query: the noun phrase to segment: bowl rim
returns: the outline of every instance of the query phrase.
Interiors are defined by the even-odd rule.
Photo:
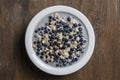
[[[94,48],[95,44],[95,35],[91,24],[85,15],[76,9],[73,8],[68,6],[59,5],[57,6],[52,6],[44,9],[36,14],[32,19],[28,25],[25,36],[25,47],[28,55],[30,59],[36,67],[37,67],[41,70],[47,73],[54,75],[65,75],[70,74],[77,71],[83,67],[89,60],[93,53]],[[34,51],[32,47],[32,38],[33,32],[35,28],[38,24],[41,19],[46,15],[54,12],[59,12],[61,11],[73,14],[74,15],[79,19],[82,21],[86,28],[88,32],[89,41],[88,48],[83,58],[74,64],[68,67],[60,68],[56,68],[48,65],[41,60],[36,56]]]

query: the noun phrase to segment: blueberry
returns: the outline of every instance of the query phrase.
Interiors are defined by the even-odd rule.
[[[69,27],[69,24],[66,23],[62,26],[65,28]]]
[[[35,30],[35,34],[36,33],[39,31]]]
[[[39,40],[38,42],[37,40],[37,44],[40,44]]]
[[[77,27],[77,23],[74,23],[73,26],[76,27]]]
[[[78,59],[76,58],[73,60],[78,61]]]
[[[65,25],[65,22],[61,22],[62,25]]]
[[[75,62],[76,61],[74,57],[72,60],[72,62]]]
[[[44,30],[43,26],[42,28],[41,26],[41,30]]]
[[[64,46],[60,49],[65,49],[67,47],[65,46]]]
[[[44,55],[44,52],[41,52],[41,55]]]
[[[61,54],[59,51],[58,53],[59,57]]]
[[[81,47],[83,44],[84,43],[80,43]]]
[[[67,46],[68,47],[72,46],[68,43]]]
[[[39,52],[36,52],[36,55],[39,55]]]
[[[59,66],[62,67],[62,65]]]
[[[82,51],[82,48],[79,48],[79,51]]]
[[[69,56],[69,59],[72,59],[72,56]]]
[[[40,31],[40,28],[38,28],[38,31]]]
[[[81,26],[80,22],[78,25],[79,26]]]
[[[69,35],[69,39],[72,39],[74,37],[71,35]]]
[[[54,17],[50,16],[47,18],[51,19]]]
[[[53,46],[55,44],[52,42],[50,42],[50,46]]]
[[[43,45],[44,47],[48,47],[48,44],[44,43]]]
[[[72,32],[74,30],[71,28],[69,28],[69,31]]]
[[[79,37],[83,37],[83,35],[82,34],[78,34]]]
[[[83,40],[83,43],[86,43],[86,40]]]
[[[65,62],[63,65],[64,66],[66,66]]]
[[[37,47],[40,48],[42,46],[39,44],[37,44]]]
[[[77,55],[77,57],[80,57],[80,55]]]
[[[54,48],[52,49],[55,51],[58,49]]]
[[[74,48],[71,48],[70,51],[74,51]]]
[[[45,63],[48,63],[48,61],[45,61]]]
[[[72,55],[74,53],[70,51],[69,50],[69,55]]]
[[[56,64],[56,67],[59,67],[59,64]]]
[[[44,27],[45,31],[47,28],[48,27]]]
[[[55,44],[57,45],[58,48],[60,45],[60,43]]]
[[[43,57],[44,56],[40,56],[41,60]]]
[[[78,51],[82,51],[82,49],[80,48],[75,49]]]
[[[56,26],[57,28],[62,27],[60,26],[62,25],[57,23]]]
[[[54,59],[55,61],[58,60],[59,56],[58,58],[58,54],[57,56],[56,54]]]
[[[56,33],[56,30],[52,30],[53,33]]]
[[[80,27],[77,29],[80,31],[82,31],[82,28]]]
[[[36,44],[38,42],[34,41],[33,44]]]
[[[37,51],[39,52],[40,50],[38,47]]]
[[[70,21],[71,19],[71,17],[67,17],[67,21]]]
[[[68,34],[64,33],[62,34],[65,36]]]
[[[84,51],[81,51],[81,53],[84,53]]]
[[[80,38],[80,42],[83,42],[83,38]]]
[[[78,43],[77,48],[80,48],[80,44],[79,45]]]
[[[46,33],[49,31],[47,30],[43,31]]]
[[[49,23],[45,23],[46,27],[48,24]]]

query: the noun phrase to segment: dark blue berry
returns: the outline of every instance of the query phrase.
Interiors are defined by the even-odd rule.
[[[69,50],[69,55],[72,55],[74,53],[70,51]]]
[[[40,56],[41,60],[43,57],[44,56]]]
[[[77,48],[80,48],[81,47],[79,43],[77,46]]]
[[[44,42],[43,46],[46,47],[49,45],[45,43]]]
[[[62,67],[62,65],[59,66]]]
[[[44,55],[44,52],[41,52],[41,55]]]
[[[41,26],[41,30],[44,30],[43,26],[42,28]]]
[[[78,25],[79,26],[81,26],[80,22]]]
[[[33,44],[36,44],[38,42],[34,41]]]
[[[74,48],[71,48],[70,51],[74,51]]]
[[[73,26],[76,27],[77,27],[77,23],[74,23]]]
[[[48,61],[45,61],[45,63],[48,63]]]
[[[81,52],[82,53],[84,53],[83,49]]]
[[[83,44],[84,43],[80,43],[81,47]]]
[[[83,40],[83,43],[86,43],[86,40]]]
[[[67,46],[68,47],[72,46],[68,43]]]
[[[50,42],[50,46],[54,46],[54,43],[52,42]]]
[[[76,58],[73,60],[78,61],[78,59]]]
[[[59,57],[61,54],[59,51],[58,53]]]
[[[47,30],[43,31],[46,33],[49,31]]]
[[[71,54],[68,58],[71,59],[72,59],[72,58]]]
[[[80,57],[80,55],[77,55],[77,57]]]
[[[70,21],[71,19],[71,17],[69,17],[68,16],[67,21]]]
[[[39,31],[35,30],[35,34],[36,33]]]
[[[82,31],[82,28],[80,27],[77,29],[80,31]]]
[[[40,50],[38,47],[37,51],[39,52]]]
[[[56,64],[57,67],[59,67],[59,64]]]
[[[69,26],[70,25],[66,23],[62,26],[65,28],[68,28]]]
[[[62,27],[60,26],[62,25],[57,23],[56,26],[57,28]]]
[[[49,23],[45,23],[46,27],[48,24]]]
[[[80,42],[83,42],[83,38],[80,38]]]
[[[42,46],[39,44],[37,44],[37,47],[40,48]]]
[[[40,31],[40,28],[38,28],[38,31]]]
[[[39,55],[39,52],[36,52],[36,55]]]
[[[69,28],[69,31],[72,32],[74,30],[71,28]]]
[[[47,18],[51,19],[54,17],[50,16]]]
[[[64,66],[66,66],[65,62],[63,65]]]

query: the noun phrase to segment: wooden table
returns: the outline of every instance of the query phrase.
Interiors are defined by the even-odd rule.
[[[0,0],[0,80],[120,80],[120,8],[120,0]],[[64,5],[73,7],[79,10],[85,14],[88,18],[92,24],[95,32],[96,39],[96,43],[94,52],[92,57],[85,67],[84,67],[80,70],[72,74],[65,76],[53,76],[45,73],[36,68],[31,62],[27,56],[24,44],[24,39],[25,31],[29,22],[32,18],[34,16],[40,11],[45,8],[54,5]]]

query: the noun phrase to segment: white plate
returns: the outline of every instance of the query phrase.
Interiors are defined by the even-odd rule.
[[[66,6],[51,6],[53,7],[49,7],[41,11],[34,17],[33,18],[30,22],[26,31],[25,40],[25,44],[28,55],[33,63],[41,70],[47,73],[55,75],[65,75],[70,74],[74,72],[75,72],[83,67],[89,60],[92,55],[94,49],[95,41],[95,37],[94,32],[92,26],[87,18],[79,11],[73,8]],[[84,52],[84,56],[80,59],[82,60],[80,60],[74,64],[68,67],[58,68],[53,67],[48,65],[38,58],[35,53],[32,47],[32,36],[35,28],[38,24],[41,19],[46,15],[54,12],[65,12],[70,13],[74,15],[79,19],[80,19],[85,26],[87,30],[89,39],[88,49],[87,50],[85,54]]]

